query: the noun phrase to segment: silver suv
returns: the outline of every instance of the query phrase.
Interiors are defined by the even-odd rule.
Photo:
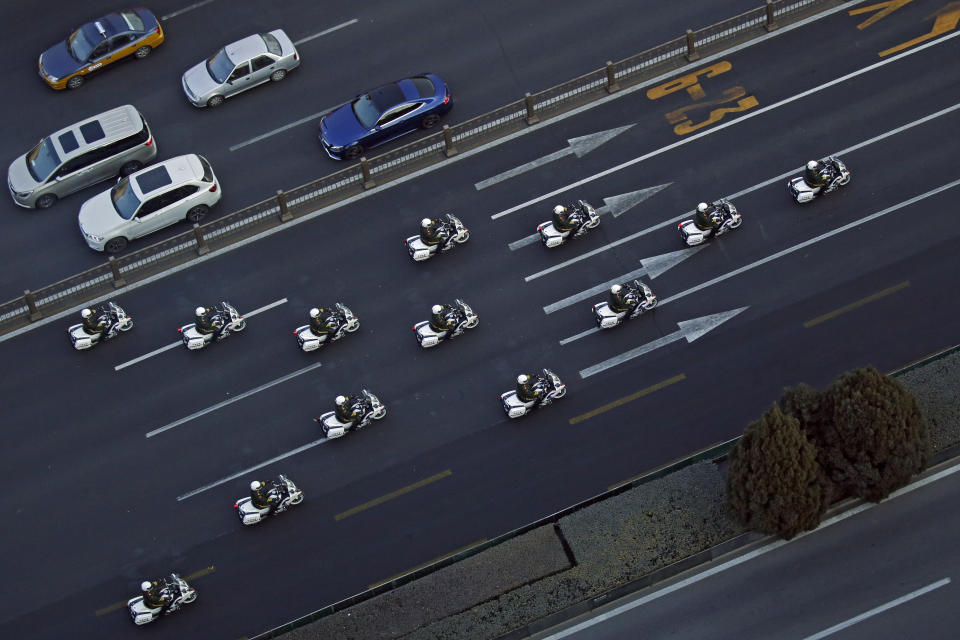
[[[207,160],[195,153],[169,159],[122,179],[112,188],[83,203],[79,213],[80,230],[88,245],[94,250],[115,253],[125,248],[129,240],[136,239],[180,221],[200,222],[221,197],[220,186]]]
[[[147,123],[137,109],[130,105],[124,105],[79,122],[42,139],[32,150],[13,161],[8,170],[8,186],[15,203],[26,208],[48,208],[64,196],[101,181],[133,173],[155,159],[157,147]]]

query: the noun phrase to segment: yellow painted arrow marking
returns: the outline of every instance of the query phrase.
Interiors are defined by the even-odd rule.
[[[857,29],[861,30],[880,20],[898,9],[913,1],[914,0],[888,0],[876,4],[848,11],[848,15],[852,16],[870,12],[877,11],[872,17],[857,25]]]
[[[955,1],[947,4],[926,19],[936,16],[934,24],[930,32],[886,50],[880,52],[878,56],[883,57],[903,50],[953,30],[960,22],[960,1]]]

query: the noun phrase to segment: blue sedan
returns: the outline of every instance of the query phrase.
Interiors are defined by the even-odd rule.
[[[400,80],[359,95],[356,99],[337,108],[323,117],[320,126],[320,141],[330,157],[336,160],[355,160],[366,150],[420,128],[428,129],[438,125],[440,117],[452,107],[450,92],[443,80],[437,75],[427,73]]]

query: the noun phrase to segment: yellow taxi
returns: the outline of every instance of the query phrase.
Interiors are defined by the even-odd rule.
[[[51,88],[57,90],[78,88],[84,84],[87,75],[100,71],[116,61],[132,56],[139,59],[147,57],[153,49],[164,41],[164,33],[156,16],[148,9],[136,8],[117,11],[87,23],[74,30],[65,40],[54,45],[41,54],[38,62],[39,74]]]

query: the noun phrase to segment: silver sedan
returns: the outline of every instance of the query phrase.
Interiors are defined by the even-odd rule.
[[[283,30],[278,29],[267,33],[255,34],[223,47],[205,61],[194,66],[182,75],[182,87],[189,101],[196,107],[218,107],[227,98],[268,81],[278,82],[286,77],[286,73],[300,65],[299,55],[293,43]]]

